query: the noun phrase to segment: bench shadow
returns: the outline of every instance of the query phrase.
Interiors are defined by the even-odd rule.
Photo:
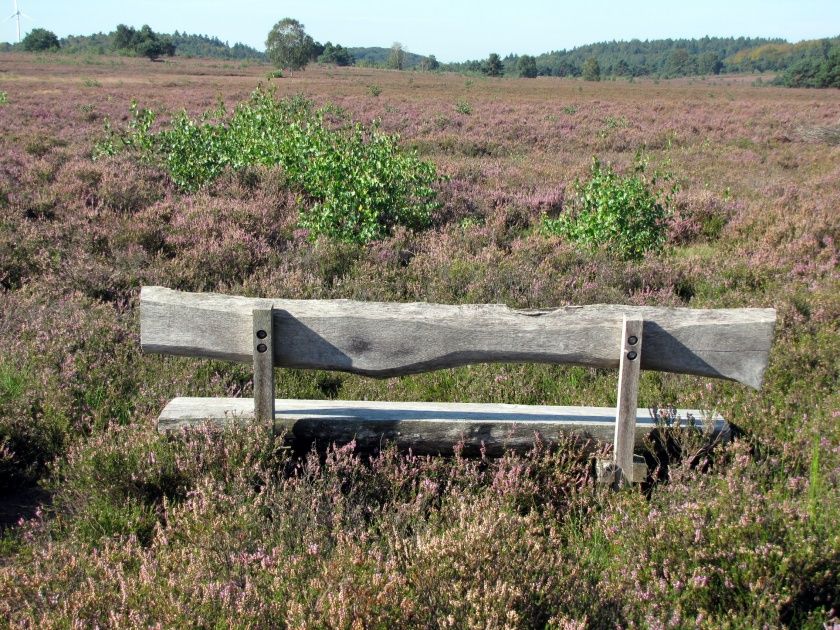
[[[512,411],[507,413],[419,410],[407,404],[404,408],[384,409],[367,406],[284,408],[276,410],[275,430],[288,432],[287,436],[298,452],[306,451],[314,445],[321,450],[332,444],[342,445],[354,441],[361,451],[376,451],[391,443],[403,450],[410,448],[416,455],[446,455],[454,453],[456,446],[467,456],[480,455],[497,456],[508,450],[523,453],[533,448],[537,438],[553,443],[561,435],[581,444],[609,441],[614,430],[614,419],[597,415],[540,414]]]
[[[0,494],[0,536],[7,529],[16,525],[22,519],[26,520],[34,517],[38,508],[50,504],[51,495],[44,489],[36,485],[32,485],[8,490]]]

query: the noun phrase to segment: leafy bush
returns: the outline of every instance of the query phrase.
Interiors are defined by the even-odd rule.
[[[472,108],[469,102],[464,99],[458,101],[456,105],[456,112],[466,115],[470,115],[472,112]]]
[[[29,32],[23,40],[21,44],[24,51],[31,52],[35,52],[54,51],[60,49],[60,44],[56,35],[51,31],[41,28],[36,28]]]
[[[313,110],[312,103],[300,97],[276,100],[272,91],[257,89],[246,102],[240,103],[229,117],[223,106],[197,120],[182,112],[173,118],[168,129],[155,133],[150,130],[156,118],[154,112],[132,105],[132,118],[126,131],[116,134],[109,128],[105,139],[97,145],[95,156],[113,154],[125,148],[137,149],[146,158],[162,163],[178,186],[186,190],[195,190],[214,180],[227,168],[238,170],[255,165],[282,168],[288,181],[312,203],[301,211],[300,223],[313,237],[321,234],[344,241],[363,243],[387,235],[395,225],[418,229],[428,225],[432,211],[437,208],[435,185],[437,174],[434,165],[400,149],[397,136],[384,133],[374,124],[367,128],[355,122],[336,127],[328,122],[330,108]]]
[[[574,185],[574,196],[569,210],[554,220],[544,216],[542,222],[543,231],[589,246],[606,246],[614,249],[625,258],[636,259],[664,244],[667,236],[667,223],[671,213],[669,206],[676,191],[675,185],[665,192],[658,187],[658,182],[671,180],[670,175],[656,173],[649,179],[645,177],[646,161],[638,157],[633,174],[621,176],[609,165],[604,166],[597,158],[593,158],[589,180],[584,183],[576,179]]]
[[[525,78],[536,78],[538,75],[538,70],[536,64],[536,60],[533,56],[527,55],[522,55],[519,59],[517,64],[519,76]]]

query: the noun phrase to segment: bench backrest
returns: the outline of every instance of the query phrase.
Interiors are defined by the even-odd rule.
[[[145,352],[253,362],[253,312],[258,309],[272,309],[272,365],[280,367],[337,370],[375,377],[390,377],[483,362],[523,362],[569,364],[618,369],[624,319],[643,320],[644,347],[639,368],[733,380],[759,389],[768,360],[776,316],[775,309],[701,309],[598,305],[541,310],[513,310],[501,305],[445,305],[421,303],[383,303],[342,300],[300,300],[249,298],[206,293],[190,293],[152,286],[141,289],[141,345]]]

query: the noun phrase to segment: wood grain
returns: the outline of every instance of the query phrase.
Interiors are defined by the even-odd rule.
[[[498,454],[507,449],[524,452],[533,446],[536,433],[549,442],[568,435],[604,442],[612,441],[615,421],[615,407],[580,407],[461,403],[386,402],[326,400],[295,400],[277,399],[275,403],[275,431],[286,431],[291,441],[304,447],[314,442],[325,446],[330,443],[345,444],[355,439],[361,448],[378,448],[388,441],[419,454],[451,454],[456,443],[462,442],[467,452],[475,452],[483,446],[488,454]],[[207,423],[219,427],[240,423],[248,424],[254,421],[254,401],[246,398],[174,398],[163,410],[158,422],[159,432],[170,432]],[[645,437],[658,426],[647,409],[637,409],[634,443],[641,446]],[[730,427],[720,415],[708,420],[712,426],[712,435],[726,438]],[[680,417],[686,419],[691,415],[700,424],[704,414],[697,410],[679,410]]]
[[[445,305],[421,303],[383,303],[340,300],[296,300],[249,298],[206,293],[187,293],[151,286],[142,288],[140,308],[142,349],[147,352],[226,359],[244,362],[252,361],[251,320],[253,309],[274,307],[274,364],[281,367],[337,370],[377,377],[389,377],[482,362],[564,363],[616,369],[623,316],[643,318],[646,349],[640,368],[735,380],[759,388],[767,364],[775,320],[774,309],[722,309],[708,310],[607,305],[595,305],[540,311],[513,310],[501,305]]]
[[[641,358],[642,358],[642,341],[643,321],[637,317],[629,318],[625,316],[623,324],[622,341],[616,352],[620,355],[617,400],[617,412],[614,438],[615,486],[633,481],[633,459],[635,428]]]
[[[273,315],[271,307],[266,309],[254,309],[253,313],[252,334],[254,374],[254,395],[255,416],[258,422],[270,423],[274,415],[275,390],[274,385],[273,346]]]

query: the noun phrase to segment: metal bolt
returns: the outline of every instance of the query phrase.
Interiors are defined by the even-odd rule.
[[[636,345],[637,341],[638,343],[638,338],[635,336],[630,336],[628,339],[628,344],[631,345]]]
[[[258,330],[256,334],[259,339],[265,339],[267,336],[267,332],[264,330]]]
[[[627,355],[627,359],[632,361],[636,359],[638,355],[637,356],[637,352],[633,351],[630,351]]]
[[[262,353],[266,352],[267,348],[266,344],[262,344],[262,343],[257,346],[257,351],[261,353]]]

